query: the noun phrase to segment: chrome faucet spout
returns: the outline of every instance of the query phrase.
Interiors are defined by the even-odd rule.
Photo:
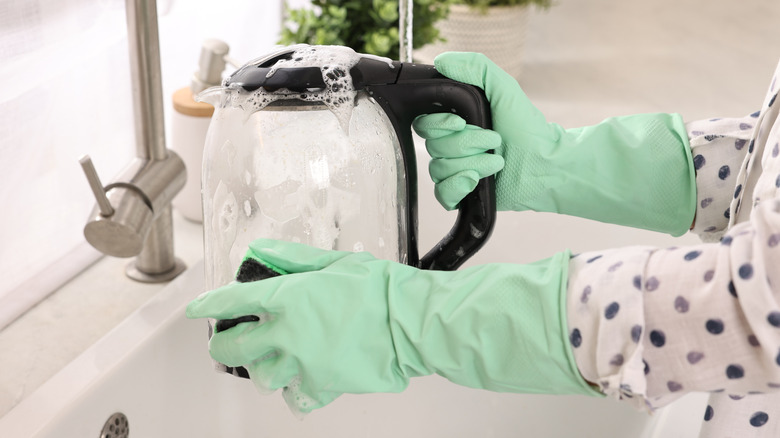
[[[168,281],[184,271],[186,265],[174,255],[171,200],[182,188],[186,180],[186,170],[183,162],[177,154],[166,148],[162,92],[162,84],[156,0],[126,0],[128,35],[134,111],[137,158],[108,185],[103,187],[89,158],[85,156],[80,161],[98,203],[84,229],[86,240],[104,254],[119,257],[136,257],[127,267],[126,274],[135,280],[152,283]]]
[[[138,157],[153,160],[161,160],[166,158],[168,153],[165,142],[165,128],[164,123],[161,68],[156,0],[126,0],[126,10],[131,73],[134,107],[135,131]]]

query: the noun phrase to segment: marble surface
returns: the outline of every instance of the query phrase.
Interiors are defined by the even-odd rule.
[[[609,116],[643,112],[680,112],[686,120],[723,116],[740,116],[757,110],[780,55],[780,3],[775,0],[757,0],[749,4],[723,0],[659,0],[655,1],[557,0],[552,10],[532,13],[524,56],[525,68],[521,83],[534,103],[553,121],[568,127],[595,123]],[[122,275],[126,260],[105,257],[0,333],[0,417],[164,286],[136,284]],[[529,262],[566,248],[578,251],[632,244],[675,245],[697,242],[693,236],[676,239],[661,235],[550,215],[502,213],[491,243],[470,264],[500,261]],[[442,213],[431,196],[432,184],[422,175],[420,185],[421,247],[423,251],[441,234],[439,222],[448,223],[450,216]],[[202,257],[201,228],[175,214],[175,241],[177,255],[190,265]],[[530,228],[537,231],[522,236],[522,246],[501,244]],[[427,159],[419,157],[422,167]]]
[[[165,287],[169,283],[155,284],[144,284],[131,280],[124,275],[125,267],[130,259],[103,257],[77,277],[64,285],[48,298],[23,315],[0,332],[0,411],[0,417],[17,404],[131,313]],[[202,227],[185,219],[175,211],[174,216],[174,243],[177,256],[190,266],[202,258]],[[197,295],[199,291],[193,291],[193,297]]]

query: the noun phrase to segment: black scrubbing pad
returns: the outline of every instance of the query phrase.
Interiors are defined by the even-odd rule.
[[[215,329],[217,333],[227,330],[241,323],[248,322],[259,321],[259,317],[252,315],[244,316],[232,319],[221,320],[217,320]]]
[[[239,267],[236,277],[236,281],[243,283],[257,281],[282,275],[253,258],[246,258]],[[258,321],[261,319],[254,315],[247,315],[236,318],[223,320],[217,320],[214,330],[218,333],[234,327],[241,323]],[[226,367],[226,372],[240,378],[249,378],[249,372],[243,367]]]
[[[252,258],[247,258],[241,264],[236,275],[236,281],[243,283],[257,281],[282,275]],[[248,315],[237,318],[217,321],[215,329],[217,333],[227,330],[243,322],[248,322],[259,321],[259,317],[252,315]]]
[[[245,282],[249,282],[261,280],[281,275],[279,273],[264,265],[256,260],[251,258],[246,258],[240,266],[236,275],[236,281],[244,283]]]

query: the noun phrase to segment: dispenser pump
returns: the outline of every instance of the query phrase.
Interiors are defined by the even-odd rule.
[[[220,85],[222,78],[222,73],[225,69],[228,60],[229,46],[225,42],[215,39],[208,39],[203,42],[199,62],[199,70],[194,73],[190,86],[192,94],[197,94],[210,87]]]

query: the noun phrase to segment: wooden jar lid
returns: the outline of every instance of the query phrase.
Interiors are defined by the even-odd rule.
[[[214,107],[212,105],[202,102],[196,102],[193,97],[189,87],[185,87],[178,90],[174,93],[172,98],[174,110],[182,114],[197,117],[211,117],[214,111]]]

